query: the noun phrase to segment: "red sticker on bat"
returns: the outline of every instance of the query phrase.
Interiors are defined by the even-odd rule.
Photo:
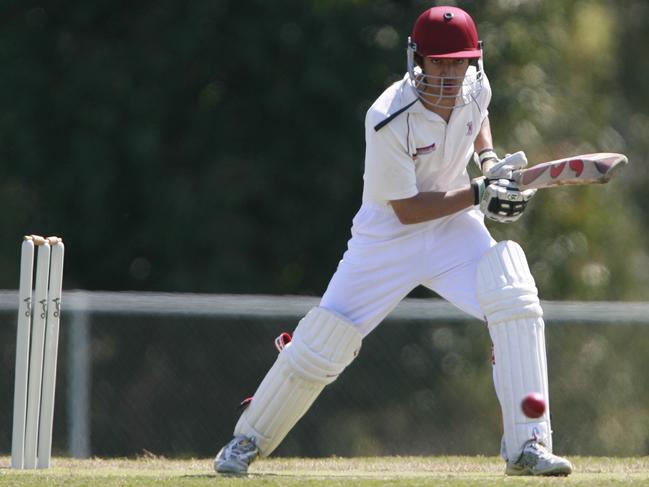
[[[548,166],[540,165],[534,166],[528,169],[523,172],[522,184],[529,184],[541,176],[548,168]]]
[[[572,171],[574,171],[576,176],[579,177],[583,171],[584,167],[584,164],[582,159],[574,159],[570,161],[569,162],[569,166]]]
[[[550,169],[550,175],[552,179],[556,178],[562,173],[564,168],[566,164],[566,162],[565,161],[555,165],[551,166]]]

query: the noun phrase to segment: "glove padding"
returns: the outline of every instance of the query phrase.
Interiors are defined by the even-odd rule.
[[[521,192],[514,180],[504,178],[492,180],[485,177],[481,177],[473,180],[471,184],[474,189],[475,197],[475,203],[480,205],[480,209],[486,217],[492,220],[503,223],[513,222],[519,219],[526,207],[528,202],[536,193],[537,189],[528,189]]]
[[[528,162],[524,151],[519,151],[513,154],[507,154],[503,159],[499,159],[495,152],[491,149],[487,149],[480,152],[479,157],[480,166],[483,173],[489,180],[498,179],[512,179],[512,172],[526,167]]]

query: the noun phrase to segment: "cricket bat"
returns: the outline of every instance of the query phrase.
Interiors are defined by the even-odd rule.
[[[620,169],[628,163],[628,159],[625,155],[617,153],[594,153],[592,154],[578,155],[558,160],[541,163],[526,169],[517,170],[513,172],[513,178],[518,184],[520,189],[534,189],[565,185],[600,184],[608,182]]]

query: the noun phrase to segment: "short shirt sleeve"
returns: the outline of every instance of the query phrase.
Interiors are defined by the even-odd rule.
[[[412,197],[418,193],[415,168],[414,162],[404,146],[399,140],[390,127],[384,127],[376,132],[372,126],[367,126],[366,131],[366,152],[365,156],[364,191],[365,197],[374,201],[385,202]]]

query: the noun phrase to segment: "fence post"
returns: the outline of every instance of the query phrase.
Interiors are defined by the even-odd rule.
[[[74,458],[89,458],[91,454],[90,429],[90,402],[91,384],[90,331],[89,312],[87,308],[87,299],[79,299],[79,308],[72,313],[69,328],[70,332],[69,349],[68,374],[69,380],[67,392],[68,412],[68,446],[70,456]]]

